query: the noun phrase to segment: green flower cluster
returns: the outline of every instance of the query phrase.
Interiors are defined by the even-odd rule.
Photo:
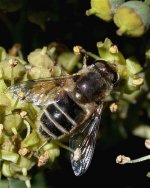
[[[118,73],[120,77],[120,80],[119,91],[122,93],[130,94],[134,92],[139,90],[144,81],[144,79],[140,77],[138,73],[139,73],[142,71],[142,67],[138,61],[134,58],[131,58],[125,59],[123,55],[118,49],[116,45],[112,45],[114,44],[109,40],[111,39],[106,38],[104,42],[105,43],[99,42],[98,41],[97,46],[100,57],[107,61],[111,64],[115,66]]]
[[[48,54],[48,50],[47,47],[43,47],[43,49],[38,49],[30,53],[27,58],[29,62],[27,62],[20,57],[12,55],[12,53],[6,53],[4,48],[0,47],[0,161],[1,163],[0,174],[8,178],[16,178],[25,181],[27,187],[30,187],[30,177],[28,176],[28,172],[32,167],[36,165],[40,167],[48,162],[53,163],[60,153],[59,148],[55,143],[50,142],[46,144],[46,139],[41,136],[38,131],[39,124],[38,119],[40,109],[32,104],[27,102],[21,103],[18,99],[14,99],[11,93],[7,92],[7,88],[12,84],[24,81],[31,79],[39,79],[54,76],[58,76],[62,74],[60,66],[54,65],[54,61],[52,59]]]
[[[11,92],[7,92],[7,88],[12,84],[33,79],[42,79],[57,76],[74,72],[76,68],[82,67],[81,66],[80,60],[83,60],[82,55],[87,55],[92,57],[95,59],[102,59],[111,64],[115,67],[120,77],[120,83],[117,91],[121,94],[132,94],[135,92],[139,91],[140,87],[143,83],[143,78],[139,77],[138,73],[142,71],[142,68],[138,62],[132,58],[126,59],[124,57],[118,49],[116,45],[113,45],[109,39],[105,39],[104,43],[98,41],[97,46],[99,55],[98,56],[90,52],[86,52],[82,47],[75,47],[76,51],[81,51],[81,53],[74,53],[67,50],[58,50],[58,44],[53,44],[48,47],[44,47],[41,49],[37,49],[29,54],[26,62],[22,57],[20,50],[16,50],[16,45],[7,54],[4,48],[0,47],[0,155],[1,167],[0,171],[1,175],[10,178],[16,178],[25,181],[27,187],[30,188],[30,178],[28,175],[28,171],[35,165],[39,167],[44,165],[48,162],[53,163],[60,153],[58,145],[52,141],[47,143],[47,139],[41,136],[38,130],[40,125],[38,118],[41,112],[39,108],[31,103],[24,101],[23,103],[18,100],[20,99],[14,99]],[[112,108],[112,112],[118,107],[114,104]]]

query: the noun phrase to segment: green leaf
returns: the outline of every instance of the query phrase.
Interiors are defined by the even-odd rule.
[[[30,145],[30,147],[34,146],[39,143],[40,140],[36,132],[33,130],[31,134],[29,135],[22,141],[21,146],[24,147],[29,147]]]

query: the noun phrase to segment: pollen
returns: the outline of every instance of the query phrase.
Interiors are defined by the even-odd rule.
[[[9,63],[12,67],[15,67],[18,63],[19,62],[15,59],[11,59],[10,58]]]
[[[139,79],[135,79],[134,78],[133,83],[135,86],[139,86],[143,84],[144,83],[144,79],[142,78],[137,78]]]
[[[115,45],[114,45],[110,47],[109,52],[114,53],[112,54],[117,54],[118,52],[118,47]]]
[[[20,149],[19,149],[18,153],[23,156],[24,156],[30,151],[26,148],[22,148]]]
[[[112,103],[109,107],[111,112],[113,113],[117,111],[118,109],[118,105],[116,103]]]
[[[26,111],[22,111],[21,110],[20,115],[22,119],[26,117],[25,116],[27,115],[27,112]]]
[[[74,45],[73,50],[76,55],[80,55],[82,50],[82,47],[80,46],[75,46]]]
[[[38,167],[43,166],[46,164],[49,158],[49,153],[46,151],[44,154],[39,157],[38,163]]]

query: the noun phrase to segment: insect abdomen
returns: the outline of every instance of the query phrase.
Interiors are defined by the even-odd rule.
[[[58,99],[55,100],[58,101],[47,106],[47,108],[43,110],[43,114],[41,116],[40,120],[41,124],[40,131],[43,136],[54,139],[60,136],[65,134],[69,134],[69,133],[77,124],[76,120],[82,111],[80,107],[66,94],[68,93],[64,93],[64,94],[57,97]]]

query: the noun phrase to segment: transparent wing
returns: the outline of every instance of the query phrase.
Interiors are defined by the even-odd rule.
[[[93,116],[85,125],[83,129],[79,132],[73,135],[70,139],[70,146],[74,151],[73,155],[72,153],[71,156],[71,164],[75,175],[78,176],[83,175],[81,174],[85,173],[89,166],[94,152],[96,142],[96,138],[100,123],[101,115],[98,113],[97,113],[93,115]]]
[[[55,77],[51,78],[44,80],[45,79],[39,80],[31,80],[16,84],[8,88],[7,92],[12,94],[14,98],[18,98],[22,101],[25,101],[34,103],[36,105],[42,106],[50,104],[53,100],[54,103],[54,98],[64,89],[62,89],[66,81],[66,79],[70,79],[74,76],[67,75],[69,76]]]

